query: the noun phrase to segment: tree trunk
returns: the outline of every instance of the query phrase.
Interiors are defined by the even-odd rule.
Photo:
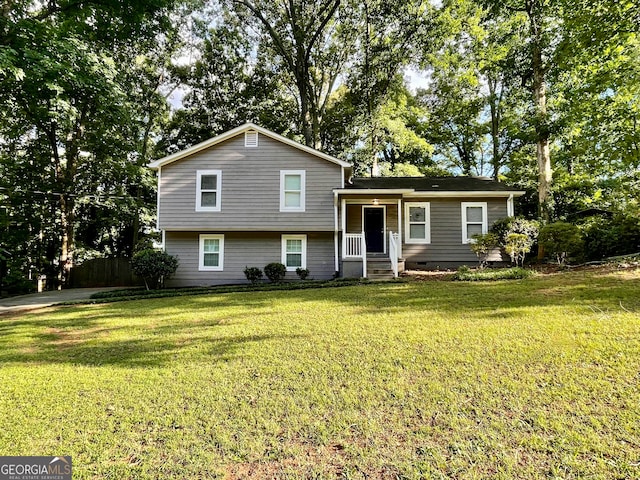
[[[533,96],[536,119],[535,123],[537,146],[538,186],[539,216],[544,221],[549,221],[553,215],[553,200],[551,195],[552,183],[552,170],[549,147],[549,133],[546,97],[545,67],[542,56],[542,34],[540,24],[541,20],[534,10],[535,6],[531,5],[528,12],[531,27],[532,41]]]
[[[496,93],[497,87],[497,80],[494,78],[488,78],[489,94],[490,92],[489,98],[491,121],[492,156],[493,178],[494,180],[498,181],[499,171],[501,165],[501,161],[499,149],[499,136],[500,114]]]

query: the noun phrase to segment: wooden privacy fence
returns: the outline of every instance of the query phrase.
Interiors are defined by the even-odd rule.
[[[75,288],[79,288],[121,286],[143,286],[145,281],[133,274],[131,267],[129,258],[98,258],[83,262],[82,264],[75,266],[71,269],[70,280],[70,287]]]

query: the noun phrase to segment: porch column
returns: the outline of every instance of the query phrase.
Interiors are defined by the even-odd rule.
[[[402,247],[403,243],[403,239],[402,224],[403,224],[402,217],[402,199],[398,199],[397,203],[398,229],[398,243],[397,247],[398,253],[398,257],[401,258],[403,257]]]
[[[342,257],[344,260],[346,249],[346,202],[344,198],[341,198],[341,218],[342,240]]]

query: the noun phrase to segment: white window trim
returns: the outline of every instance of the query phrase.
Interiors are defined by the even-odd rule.
[[[405,202],[405,244],[431,244],[431,239],[430,232],[431,228],[430,221],[430,202]],[[419,207],[425,209],[425,238],[410,238],[410,207]]]
[[[282,235],[281,240],[282,250],[281,259],[281,263],[286,266],[286,270],[295,272],[297,268],[307,268],[307,235]],[[287,258],[287,240],[302,240],[302,252],[301,267],[289,267],[286,262]]]
[[[473,243],[475,241],[473,239],[467,237],[467,225],[470,223],[479,223],[477,222],[468,222],[466,212],[467,207],[482,207],[482,234],[488,233],[488,211],[487,202],[461,202],[461,206],[462,222],[461,226],[462,228],[462,243],[465,244]]]
[[[280,212],[304,212],[306,203],[306,174],[305,170],[280,170]],[[285,206],[285,177],[288,175],[299,175],[301,180],[300,201],[300,207],[289,207]]]
[[[199,271],[223,271],[224,263],[224,234],[200,234],[199,237]],[[217,239],[220,241],[219,254],[219,266],[204,266],[204,244],[206,239]]]
[[[197,170],[196,187],[196,211],[203,212],[217,212],[221,211],[221,194],[222,172],[221,170]],[[216,175],[217,180],[216,189],[216,205],[212,207],[210,206],[201,206],[202,195],[201,182],[202,177],[208,175]]]
[[[245,131],[245,147],[249,148],[253,148],[258,147],[259,138],[258,133],[256,130]]]

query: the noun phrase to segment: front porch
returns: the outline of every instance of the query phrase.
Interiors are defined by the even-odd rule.
[[[342,240],[341,245],[341,272],[343,277],[361,277],[375,279],[385,279],[396,278],[404,269],[404,263],[402,255],[402,199],[398,196],[383,196],[371,198],[354,198],[342,197],[340,204],[340,211]]]

